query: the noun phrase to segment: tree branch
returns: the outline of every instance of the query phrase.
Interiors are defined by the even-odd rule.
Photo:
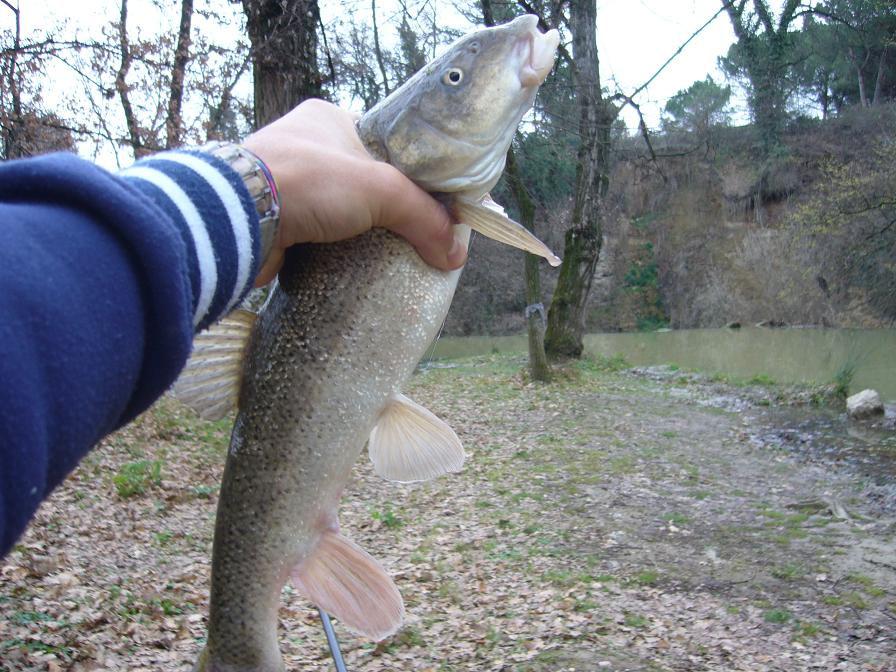
[[[385,96],[391,93],[386,69],[379,38],[379,34],[377,21],[376,0],[371,0],[371,7],[372,25],[374,45],[374,50],[377,62],[382,76]]]
[[[183,95],[183,85],[187,68],[190,58],[191,36],[191,23],[193,11],[193,0],[182,0],[178,37],[171,74],[171,79],[165,126],[166,130],[166,148],[171,148],[180,144],[180,138],[183,124],[181,114]]]
[[[126,82],[126,77],[131,65],[132,58],[127,36],[127,30],[126,26],[128,9],[127,4],[128,0],[121,0],[119,30],[119,43],[121,51],[121,63],[116,75],[115,86],[122,105],[132,148],[136,158],[148,153],[141,140],[139,127],[130,100],[128,86]]]
[[[628,98],[632,99],[649,86],[670,63],[683,51],[685,47],[716,19],[720,14],[732,5],[732,0],[723,0],[723,6],[708,20],[681,44],[678,48],[662,65],[650,78],[633,92]]]

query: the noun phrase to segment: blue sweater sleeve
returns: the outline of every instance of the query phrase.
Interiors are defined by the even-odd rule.
[[[161,153],[116,176],[71,155],[61,154],[0,164],[0,556],[9,550],[40,503],[99,439],[141,413],[173,382],[189,355],[194,330],[206,326],[236,305],[250,288],[259,266],[258,223],[254,205],[239,176],[224,163],[198,152]]]

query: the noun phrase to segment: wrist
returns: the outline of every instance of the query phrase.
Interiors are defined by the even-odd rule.
[[[243,146],[232,143],[218,142],[210,142],[199,149],[226,162],[241,178],[255,204],[258,219],[260,246],[260,259],[259,268],[263,267],[269,258],[278,238],[280,221],[280,201],[279,192],[274,178],[268,166],[255,154]]]

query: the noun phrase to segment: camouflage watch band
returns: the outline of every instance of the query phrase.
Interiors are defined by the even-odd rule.
[[[254,201],[259,219],[261,261],[260,266],[264,265],[276,240],[279,227],[280,203],[278,190],[272,174],[264,162],[252,152],[237,144],[221,142],[211,142],[201,146],[200,150],[225,161],[242,179]]]

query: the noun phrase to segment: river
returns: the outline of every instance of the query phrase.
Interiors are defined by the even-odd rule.
[[[867,388],[875,388],[888,403],[896,403],[896,329],[857,330],[847,329],[793,328],[782,329],[744,328],[740,329],[704,329],[652,332],[588,334],[585,339],[586,352],[593,355],[612,356],[619,354],[634,366],[672,364],[683,368],[728,375],[745,379],[761,376],[783,383],[828,383],[843,366],[855,368],[850,393]],[[433,351],[433,358],[449,358],[497,352],[526,352],[525,335],[496,337],[447,337],[439,339]]]

